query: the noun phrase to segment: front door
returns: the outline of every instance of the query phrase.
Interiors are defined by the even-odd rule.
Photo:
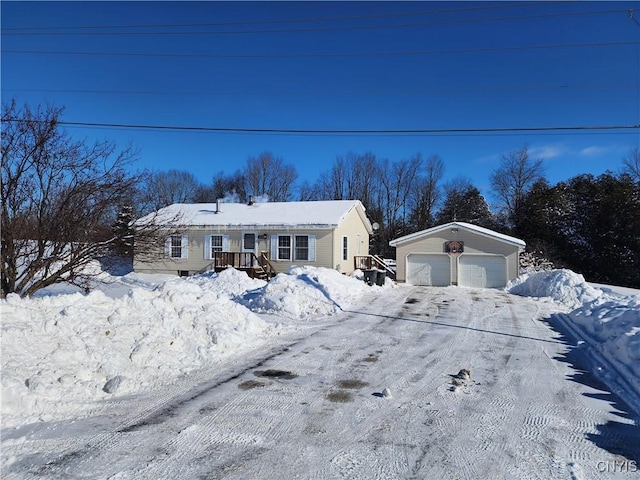
[[[243,267],[251,267],[253,263],[254,256],[249,254],[256,254],[257,242],[257,236],[255,232],[244,232],[242,236],[242,251],[248,254],[242,256],[242,263],[241,261]]]

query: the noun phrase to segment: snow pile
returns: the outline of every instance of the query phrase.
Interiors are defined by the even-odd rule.
[[[294,266],[289,269],[288,274],[279,274],[261,288],[248,292],[237,300],[255,312],[269,314],[276,314],[290,318],[302,319],[322,315],[331,315],[342,309],[349,307],[363,295],[378,287],[371,287],[359,279],[344,275],[335,270],[324,268]]]
[[[624,295],[594,287],[586,283],[583,276],[568,270],[553,270],[548,272],[541,272],[525,276],[507,287],[510,293],[526,296],[541,297],[550,297],[563,306],[572,328],[601,356],[629,381],[629,383],[640,393],[640,292],[633,295]]]
[[[51,409],[51,402],[97,399],[112,393],[122,394],[169,382],[175,377],[201,367],[215,359],[255,344],[278,330],[230,298],[232,294],[247,288],[254,288],[260,284],[237,271],[218,276],[203,276],[192,280],[176,278],[163,282],[156,289],[132,288],[128,294],[118,298],[110,298],[99,290],[86,295],[77,293],[22,299],[16,295],[10,295],[0,303],[2,310],[2,370],[1,375],[3,424],[7,416],[28,413],[40,415]]]
[[[593,287],[587,284],[583,276],[567,269],[559,269],[557,270],[543,271],[522,276],[511,283],[507,288],[510,293],[522,296],[541,297],[549,297],[571,310],[581,307],[584,304],[593,301],[603,294],[602,290]]]
[[[627,296],[621,297],[614,294],[609,294],[570,313],[570,318],[577,324],[581,326],[582,331],[587,333],[589,337],[603,347],[602,352],[611,360],[629,366],[636,377],[640,380],[640,296]]]
[[[95,290],[88,294],[80,293],[78,288],[60,285],[41,291],[38,296],[27,298],[11,295],[0,301],[1,317],[1,376],[3,425],[53,418],[68,414],[80,404],[110,396],[132,393],[170,383],[177,377],[212,364],[218,359],[264,343],[270,336],[303,326],[300,320],[336,313],[378,287],[369,287],[363,282],[330,269],[307,267],[293,267],[288,274],[280,274],[269,282],[249,278],[245,273],[232,269],[184,278],[134,274],[113,277],[105,272],[99,275],[105,283],[91,283]]]

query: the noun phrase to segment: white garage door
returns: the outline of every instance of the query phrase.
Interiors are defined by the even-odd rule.
[[[463,255],[459,256],[458,273],[458,285],[467,287],[490,288],[504,287],[507,282],[507,277],[506,258],[502,256],[490,255]]]
[[[407,257],[407,268],[406,283],[413,285],[436,286],[446,286],[450,285],[451,273],[450,259],[448,255],[442,254],[409,254]]]

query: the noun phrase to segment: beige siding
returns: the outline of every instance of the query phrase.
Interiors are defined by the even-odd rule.
[[[212,261],[206,258],[204,250],[206,235],[216,234],[227,235],[229,239],[229,252],[242,252],[242,234],[252,232],[257,235],[256,254],[266,253],[277,272],[285,272],[293,265],[307,265],[337,269],[344,273],[353,272],[354,255],[367,255],[369,251],[369,235],[366,226],[368,222],[361,209],[352,208],[337,228],[299,229],[295,228],[269,229],[259,228],[228,228],[224,226],[210,228],[204,227],[194,227],[185,232],[188,237],[188,258],[184,259],[165,258],[163,243],[157,250],[157,259],[152,262],[141,262],[134,259],[134,270],[138,272],[177,274],[182,270],[193,274],[209,270]],[[315,261],[280,261],[272,257],[272,235],[315,235]],[[343,237],[348,237],[348,259],[343,261],[342,242]]]
[[[337,269],[343,273],[351,273],[354,269],[354,256],[369,254],[369,234],[357,210],[354,207],[333,234],[333,264],[331,268]],[[343,260],[343,237],[347,237],[348,243],[347,256],[347,260]]]
[[[271,235],[314,235],[316,239],[316,257],[315,261],[286,261],[274,259],[270,260],[277,272],[287,272],[292,265],[304,266],[306,265],[331,268],[331,230],[327,229],[321,230],[278,230],[268,231],[268,237],[267,242],[270,247]],[[270,248],[266,251],[270,258]]]
[[[333,256],[333,237],[331,229],[318,230],[278,229],[280,230],[252,229],[235,230],[222,228],[209,229],[203,228],[199,229],[192,229],[185,232],[188,236],[188,259],[166,258],[164,254],[164,244],[157,249],[157,260],[150,262],[134,261],[134,271],[142,273],[161,273],[178,275],[180,271],[188,271],[190,275],[208,270],[212,261],[205,258],[205,235],[218,234],[229,236],[229,252],[242,252],[242,237],[243,233],[255,232],[258,236],[256,251],[257,256],[263,251],[270,257],[272,235],[314,235],[316,239],[316,261],[279,261],[271,258],[272,264],[277,272],[285,272],[293,265],[310,265],[331,268],[335,268]]]
[[[518,256],[519,250],[516,246],[470,231],[459,229],[457,233],[449,231],[440,231],[424,237],[419,237],[396,247],[397,271],[397,280],[402,282],[406,281],[406,258],[409,253],[445,253],[445,241],[464,241],[464,253],[474,253],[503,255],[507,258],[508,278],[512,279],[518,277]],[[452,282],[457,278],[457,261],[452,261]]]

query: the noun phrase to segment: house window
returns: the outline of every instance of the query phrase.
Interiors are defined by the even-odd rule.
[[[278,236],[278,260],[291,260],[291,237],[287,235],[288,236]]]
[[[271,242],[271,258],[281,261],[303,261],[316,262],[316,237],[313,235],[273,235]]]
[[[211,255],[210,259],[215,257],[215,253],[213,252],[222,252],[223,250],[223,236],[221,235],[211,235]]]
[[[169,242],[170,243],[169,248],[169,256],[172,258],[183,258],[183,235],[171,235]]]
[[[348,260],[348,237],[343,235],[342,240],[342,260],[344,261]]]
[[[205,235],[204,240],[204,258],[209,260],[216,258],[215,253],[218,252],[229,252],[229,235],[212,234],[210,235]]]
[[[307,236],[295,235],[295,255],[294,259],[298,261],[305,261],[309,260],[309,237]]]

